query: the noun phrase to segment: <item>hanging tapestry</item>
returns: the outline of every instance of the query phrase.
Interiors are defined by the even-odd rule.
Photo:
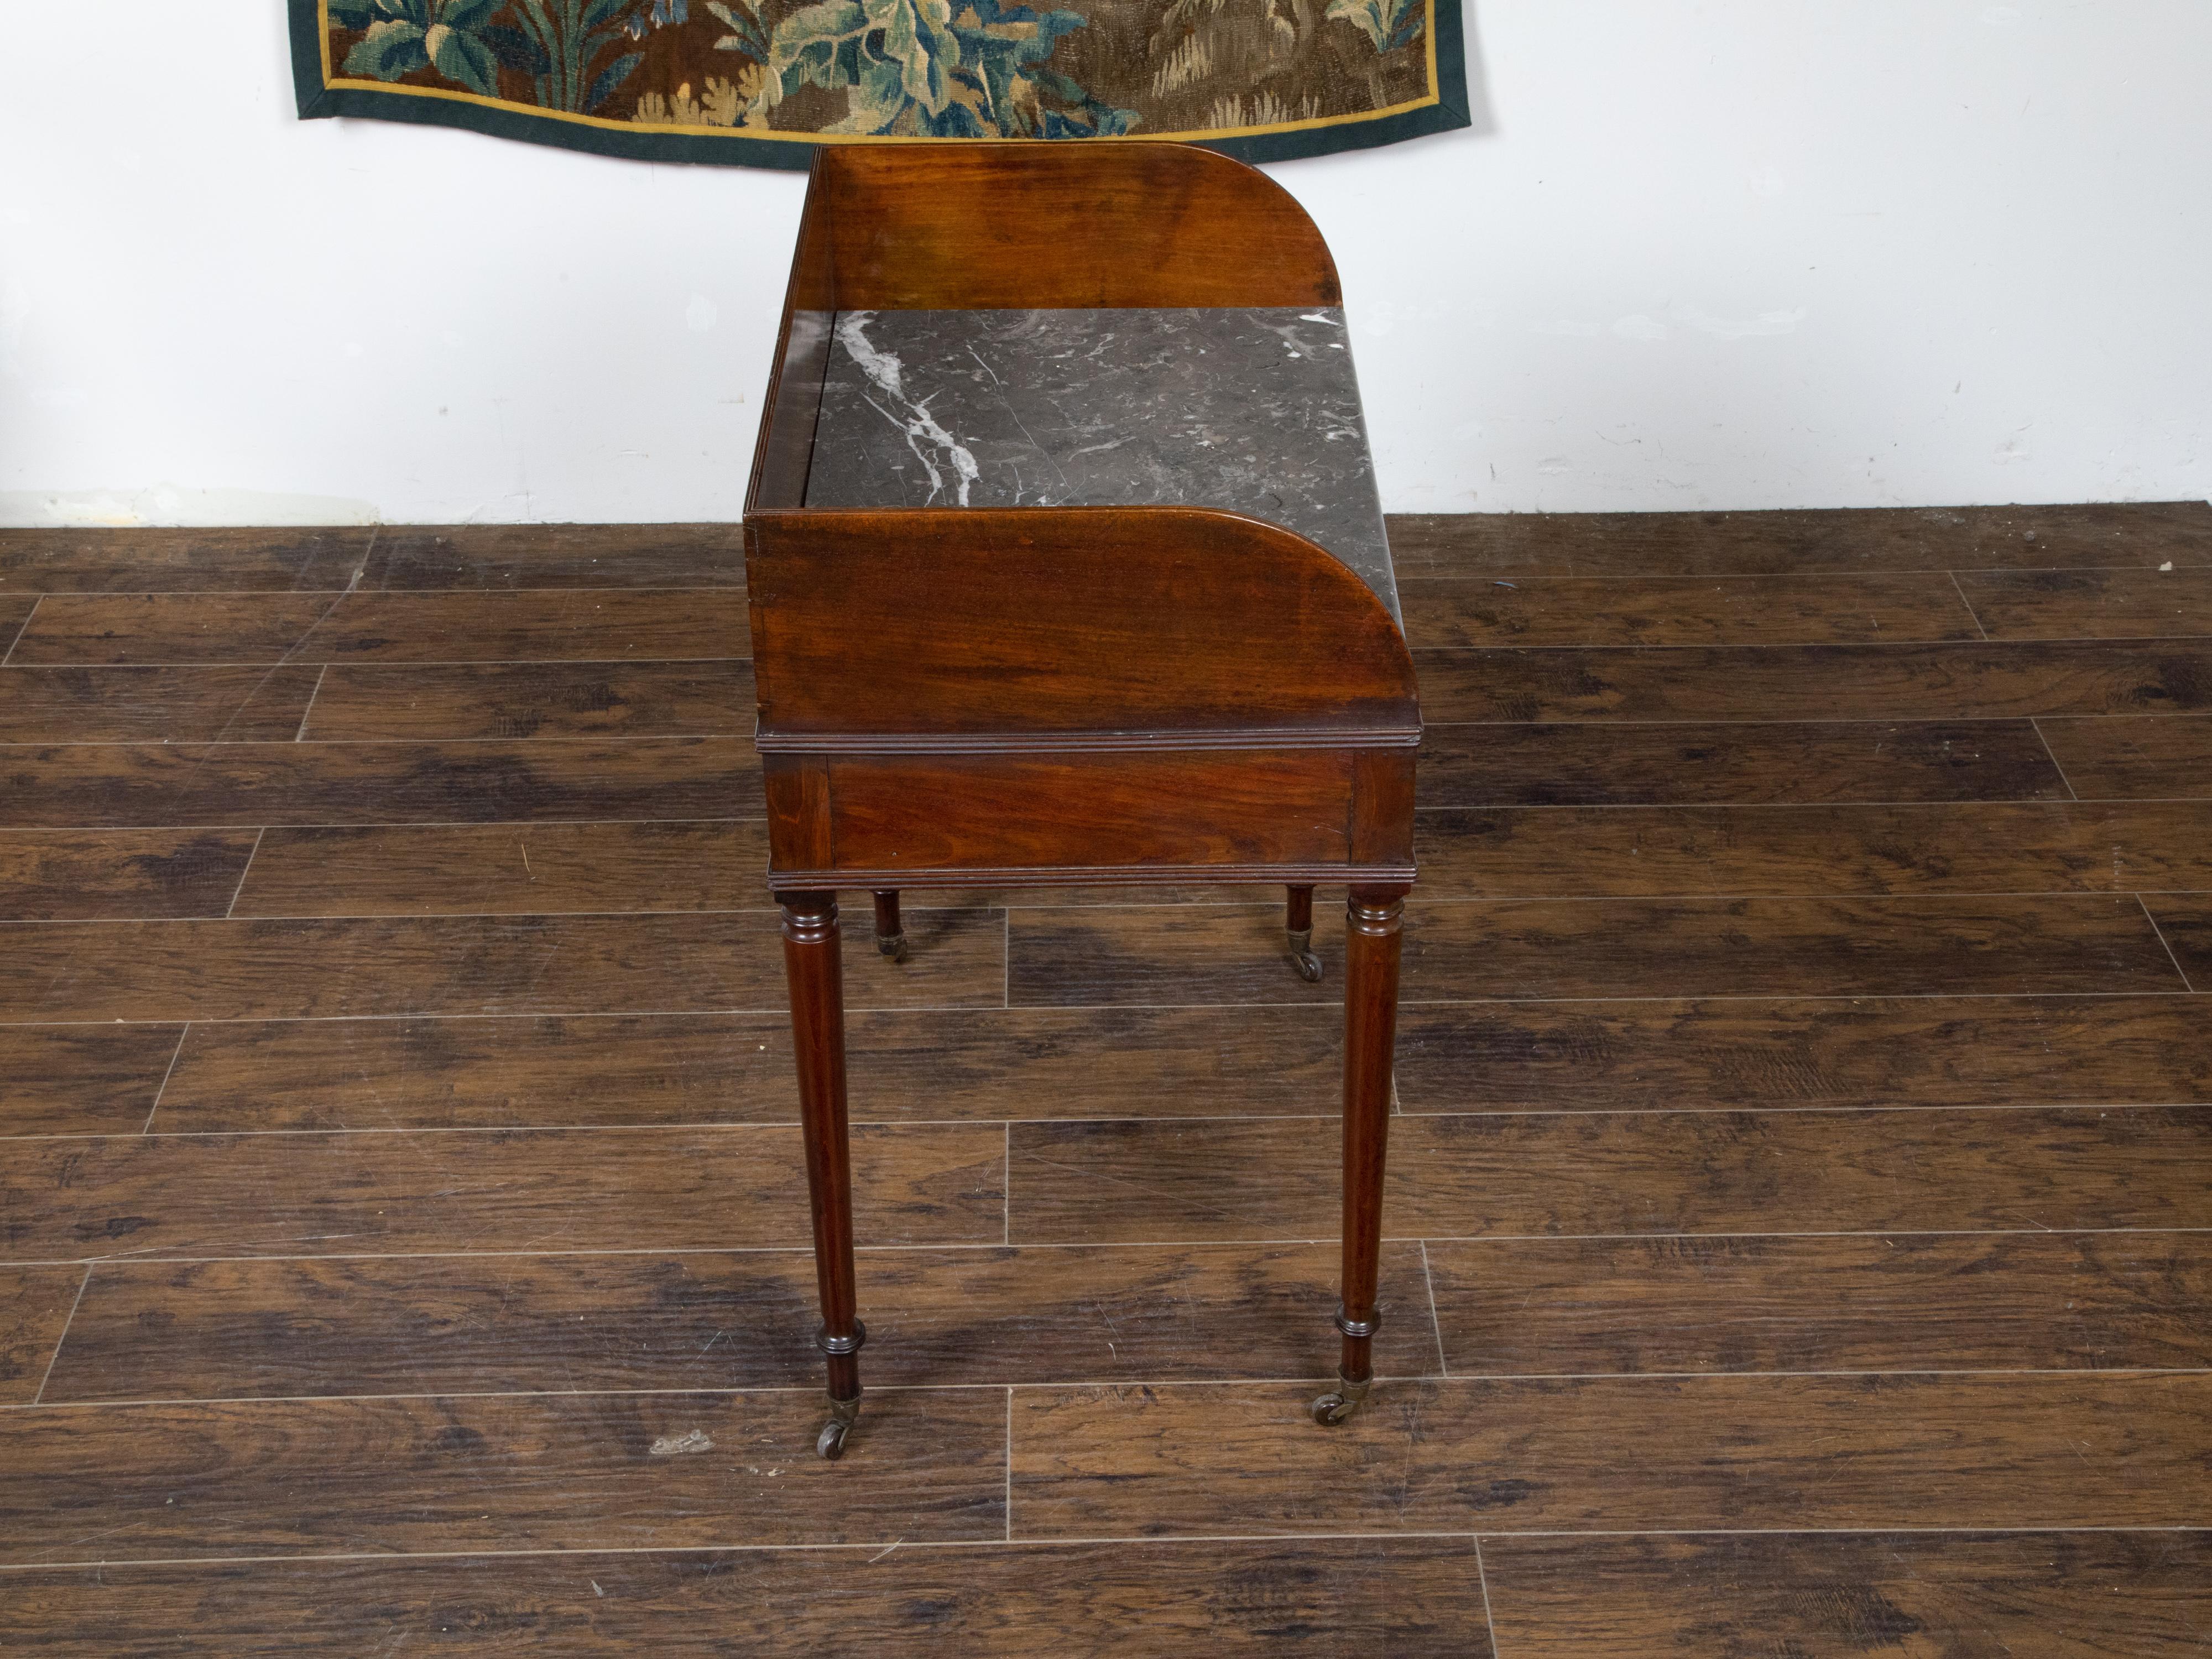
[[[289,0],[297,103],[301,118],[367,117],[459,126],[515,138],[642,160],[805,167],[818,143],[1131,137],[1186,139],[1260,161],[1378,144],[1468,125],[1458,0],[1073,0],[1073,10],[985,0]]]

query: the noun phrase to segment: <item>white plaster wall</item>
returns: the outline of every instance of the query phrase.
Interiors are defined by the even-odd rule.
[[[2212,489],[2212,12],[2203,0],[1991,4],[1981,0],[1471,0],[1478,131],[1272,169],[1310,208],[1339,254],[1388,506],[1410,511],[1736,507],[2204,497]],[[15,76],[0,126],[0,523],[710,520],[736,517],[802,184],[799,175],[637,165],[397,124],[295,120],[279,0],[214,0],[186,15],[150,0],[83,7],[1,0]],[[97,75],[68,68],[98,29]]]

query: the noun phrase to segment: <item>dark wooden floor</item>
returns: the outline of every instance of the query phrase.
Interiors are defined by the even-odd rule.
[[[2180,1656],[2212,1650],[2212,507],[1400,521],[1394,528],[1429,720],[1385,1259],[1384,1388],[1353,1425],[1323,1432],[1303,1409],[1331,1364],[1337,968],[1309,988],[1281,961],[1276,908],[1224,891],[912,896],[908,964],[850,953],[868,1410],[852,1457],[820,1464],[802,1173],[762,840],[737,540],[726,528],[0,534],[0,1650],[19,1654],[1376,1653],[1574,1659]]]

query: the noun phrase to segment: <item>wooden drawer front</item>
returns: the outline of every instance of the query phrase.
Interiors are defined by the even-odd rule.
[[[1353,767],[1351,752],[1340,750],[1238,750],[1175,753],[1121,752],[1038,757],[838,757],[829,762],[831,840],[836,869],[872,871],[1318,864],[1343,864],[1350,857]]]

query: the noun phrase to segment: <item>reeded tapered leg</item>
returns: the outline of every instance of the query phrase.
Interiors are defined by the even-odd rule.
[[[1363,1403],[1372,1380],[1371,1345],[1380,1322],[1376,1298],[1382,1194],[1401,957],[1403,887],[1353,888],[1348,902],[1344,1106],[1343,1291],[1336,1322],[1342,1337],[1339,1387],[1315,1400],[1312,1414],[1323,1425],[1340,1423]]]
[[[908,958],[908,949],[902,922],[898,890],[890,890],[873,891],[875,943],[880,954],[895,961],[902,962]]]
[[[1287,887],[1286,939],[1289,957],[1300,977],[1309,982],[1318,982],[1322,976],[1322,963],[1311,947],[1313,887],[1295,885]]]
[[[817,1439],[817,1450],[825,1459],[839,1457],[858,1414],[860,1395],[857,1355],[866,1339],[865,1328],[857,1318],[838,915],[834,893],[821,891],[779,892],[812,1222],[815,1255],[823,1322],[816,1340],[826,1355],[830,1419]]]

